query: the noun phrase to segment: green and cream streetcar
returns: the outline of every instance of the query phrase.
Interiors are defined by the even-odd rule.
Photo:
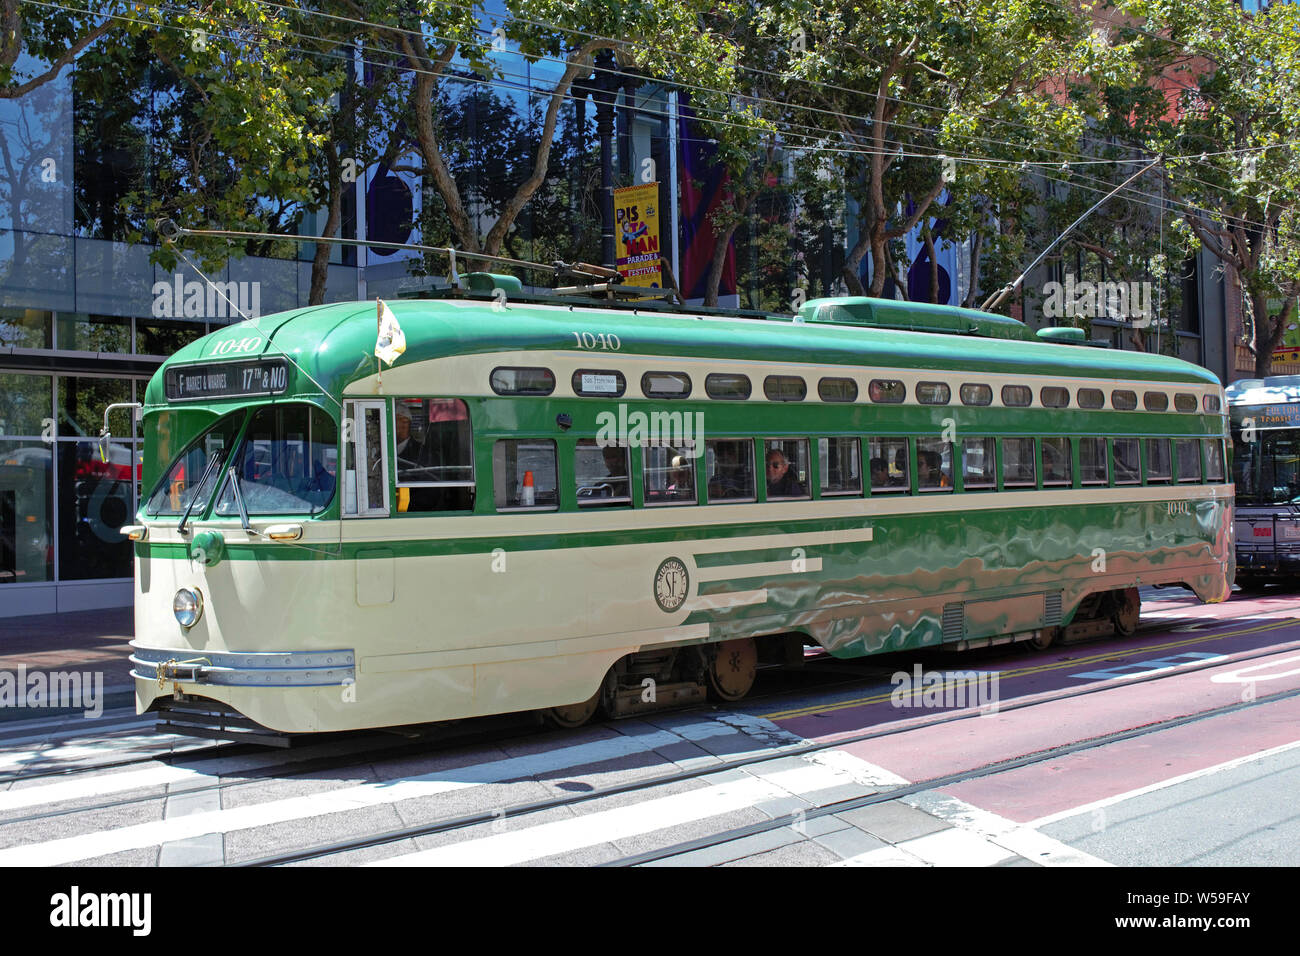
[[[151,380],[144,405],[145,495],[130,534],[136,542],[136,638],[133,645],[138,706],[207,732],[295,733],[403,725],[541,708],[562,725],[700,697],[743,698],[760,663],[800,659],[807,644],[844,658],[912,648],[1029,641],[1044,645],[1071,623],[1106,622],[1124,634],[1136,627],[1138,585],[1185,585],[1205,601],[1224,601],[1232,587],[1232,485],[1225,479],[1223,390],[1210,372],[1176,359],[1085,347],[1066,329],[1036,337],[1018,322],[974,311],[860,298],[812,300],[794,317],[683,314],[655,308],[522,299],[513,279],[478,275],[479,293],[390,303],[407,348],[391,367],[377,363],[375,302],[312,307],[229,326],[179,351]]]

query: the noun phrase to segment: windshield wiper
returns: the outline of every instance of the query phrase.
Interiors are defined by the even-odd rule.
[[[247,533],[261,536],[262,532],[252,529],[240,487],[240,481],[235,466],[231,464],[226,472],[240,516],[242,529]]]
[[[199,494],[209,476],[217,465],[221,457],[220,451],[214,451],[207,465],[183,514],[177,527],[179,533],[184,535],[187,531],[186,527],[188,519],[198,500]]]

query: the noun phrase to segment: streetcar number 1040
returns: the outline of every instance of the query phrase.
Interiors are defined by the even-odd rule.
[[[588,332],[579,332],[573,331],[577,348],[589,350],[608,350],[612,351],[621,349],[621,341],[618,336],[612,333],[601,333],[595,334]]]

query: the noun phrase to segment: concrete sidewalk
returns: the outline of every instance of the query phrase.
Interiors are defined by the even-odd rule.
[[[21,667],[27,674],[56,672],[101,675],[103,690],[106,708],[127,706],[133,703],[134,689],[128,660],[134,628],[133,609],[127,607],[109,609],[0,619],[0,674],[18,675]],[[60,713],[64,708],[46,706],[40,709],[11,705],[0,706],[0,721],[21,720]]]

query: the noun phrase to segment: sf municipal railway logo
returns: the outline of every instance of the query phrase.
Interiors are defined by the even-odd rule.
[[[687,570],[683,562],[676,558],[668,558],[659,565],[654,577],[654,597],[663,611],[671,613],[679,609],[687,597],[689,582]]]

